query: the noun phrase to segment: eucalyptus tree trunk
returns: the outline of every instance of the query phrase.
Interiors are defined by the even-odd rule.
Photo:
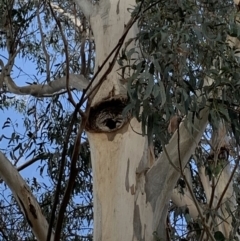
[[[136,120],[132,120],[130,125],[122,118],[121,113],[125,105],[126,95],[126,88],[123,83],[124,76],[120,76],[119,66],[115,64],[112,71],[107,75],[100,89],[95,96],[92,103],[92,109],[90,113],[88,135],[91,151],[91,155],[93,171],[94,213],[94,240],[104,241],[117,240],[141,240],[143,236],[150,241],[152,237],[152,229],[146,228],[148,220],[152,220],[152,211],[150,206],[146,201],[144,186],[140,186],[136,181],[137,176],[136,173],[139,172],[139,178],[148,166],[146,162],[147,148],[146,139],[137,133],[141,133],[141,125]],[[104,61],[117,44],[122,35],[131,16],[127,9],[135,5],[135,0],[125,1],[102,1],[96,15],[91,17],[91,26],[93,30],[96,47],[95,73]],[[126,39],[127,40],[136,36],[137,28],[133,27],[129,32]],[[98,76],[96,84],[104,74],[109,65],[107,63]],[[142,159],[142,166],[139,165]],[[144,214],[140,213],[144,210]]]

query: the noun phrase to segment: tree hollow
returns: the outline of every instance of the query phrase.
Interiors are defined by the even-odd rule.
[[[90,132],[113,132],[123,127],[126,122],[127,122],[128,118],[123,116],[122,113],[127,104],[127,98],[122,96],[115,96],[110,98],[106,100],[104,100],[91,107],[88,120],[86,127],[86,130]]]

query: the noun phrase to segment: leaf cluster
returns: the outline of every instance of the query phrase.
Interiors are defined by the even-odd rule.
[[[142,135],[147,134],[150,140],[153,135],[165,144],[169,137],[166,131],[167,123],[173,115],[185,116],[190,112],[194,113],[194,118],[198,118],[201,110],[205,107],[210,108],[209,121],[211,125],[216,126],[221,117],[228,123],[237,139],[239,138],[239,115],[238,106],[240,101],[239,88],[239,59],[236,55],[236,50],[230,47],[226,40],[227,36],[239,37],[239,25],[235,22],[239,14],[234,8],[230,1],[207,2],[199,1],[186,0],[177,2],[160,1],[142,15],[138,23],[140,31],[135,40],[139,47],[123,52],[119,61],[122,71],[127,76],[127,87],[129,99],[129,104],[125,109],[124,114],[129,112],[142,123]],[[144,1],[145,9],[149,6],[151,1]]]

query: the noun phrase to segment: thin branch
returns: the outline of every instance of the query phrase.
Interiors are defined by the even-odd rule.
[[[210,237],[212,241],[215,241],[215,239],[212,234],[209,228],[205,222],[205,218],[204,217],[201,209],[199,205],[198,201],[197,201],[192,189],[184,173],[183,174],[183,170],[180,170],[181,175],[184,180],[186,184],[191,197],[196,208],[198,212],[200,218],[202,222],[202,224]],[[173,161],[171,160],[169,155],[166,155],[169,162],[173,164]],[[167,150],[165,148],[165,150],[167,154]],[[179,156],[178,159],[179,161]]]
[[[88,119],[90,108],[90,101],[86,109],[86,113],[84,118],[82,118],[75,142],[74,147],[73,153],[71,161],[70,173],[67,188],[66,188],[62,202],[60,206],[59,213],[57,220],[55,232],[55,237],[54,241],[56,241],[60,240],[61,234],[62,224],[64,219],[64,215],[74,186],[75,180],[76,177],[78,173],[78,169],[76,167],[77,162],[79,158],[79,155],[81,147],[81,137]],[[80,101],[77,106],[76,105],[75,109],[76,114],[81,105]]]
[[[35,137],[34,135],[28,139],[26,144],[25,144],[23,149],[22,152],[20,152],[18,156],[14,162],[13,165],[16,166],[19,161],[24,155],[28,149],[29,149],[30,145]]]
[[[44,33],[43,34],[42,26],[40,18],[40,14],[39,10],[40,6],[40,2],[39,1],[39,5],[37,9],[37,19],[39,27],[39,28],[41,39],[42,48],[45,55],[46,61],[46,67],[47,81],[50,81],[50,58],[48,52],[46,48]]]
[[[181,175],[183,175],[183,170],[181,158],[180,147],[180,139],[179,124],[181,123],[178,123],[177,132],[178,140],[177,138],[178,146],[178,154],[179,164]]]
[[[8,241],[9,239],[8,235],[5,233],[6,229],[6,227],[4,224],[5,227],[4,228],[0,227],[0,233],[1,233],[3,238],[4,238],[5,241]]]
[[[15,58],[22,48],[20,48],[22,47],[18,48],[15,52],[10,55],[9,56],[7,64],[4,67],[4,64],[2,60],[0,58],[0,64],[2,71],[3,76],[10,75],[11,72],[14,65],[14,62]]]
[[[238,157],[236,161],[236,163],[233,170],[232,169],[231,174],[227,183],[221,195],[217,204],[216,208],[217,210],[220,206],[225,194],[227,191],[229,186],[232,181],[234,175],[238,167],[239,167],[240,157]]]
[[[227,164],[223,167],[218,175],[217,181],[215,183],[215,179],[217,178],[213,177],[212,178],[212,191],[211,198],[209,204],[209,209],[213,208],[212,207],[215,195],[215,192],[218,186],[218,183],[223,182],[222,175],[223,174],[225,173],[223,172],[227,172],[227,170],[229,163],[225,163]]]
[[[82,35],[81,44],[81,48],[80,52],[81,60],[81,74],[85,75],[86,77],[86,58],[85,51],[86,35],[86,19],[84,16],[82,25],[83,27]]]
[[[23,164],[21,166],[17,167],[17,170],[20,171],[31,165],[37,161],[40,160],[45,159],[43,158],[47,157],[47,154],[43,154],[45,153],[41,154],[28,161],[27,161]]]
[[[163,151],[166,156],[168,161],[173,168],[178,172],[180,172],[180,170],[172,161],[165,146],[163,145],[162,149],[163,147]]]
[[[64,141],[62,154],[61,159],[61,164],[60,166],[58,180],[54,197],[54,199],[51,216],[48,230],[47,241],[49,241],[51,236],[52,229],[55,218],[55,213],[57,208],[61,186],[62,178],[64,170],[65,164],[65,160],[67,152],[69,140],[71,135],[73,126],[76,121],[77,117],[78,110],[76,107],[75,110],[72,116],[71,121],[69,125],[67,134]]]
[[[68,98],[71,103],[75,108],[76,104],[72,96],[72,94],[70,90],[69,83],[69,69],[70,71],[69,62],[68,45],[66,38],[63,32],[62,26],[59,20],[56,16],[51,6],[51,4],[49,4],[49,5],[52,15],[56,22],[59,28],[60,32],[62,36],[62,38],[64,45],[64,50],[66,58],[65,63],[66,61],[66,87],[68,94]]]

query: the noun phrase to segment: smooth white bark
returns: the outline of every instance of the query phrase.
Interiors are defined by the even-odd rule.
[[[90,21],[94,36],[96,49],[95,68],[95,72],[97,71],[99,66],[101,66],[104,61],[117,44],[125,30],[125,28],[131,16],[129,10],[134,8],[135,4],[136,4],[134,0],[125,0],[121,1],[115,0],[103,0],[105,1],[100,1],[97,14],[92,16],[90,19]],[[121,82],[125,77],[121,75],[121,71],[116,72],[119,68],[119,65],[116,64],[113,69],[108,75],[101,87],[101,89],[96,95],[93,100],[93,105],[98,102],[107,97],[111,95],[126,95],[127,91],[125,86]],[[112,60],[113,56],[112,56],[102,70],[93,84],[93,85],[97,84],[99,80],[105,72],[109,66],[108,63]],[[126,40],[128,40],[135,37],[138,31],[135,24],[128,34]],[[128,49],[135,47],[135,42],[132,42]],[[122,46],[125,47],[125,44]]]
[[[149,229],[144,230],[144,224],[141,229],[140,227],[135,230],[134,226],[138,226],[140,220],[135,220],[143,207],[149,210],[150,220],[152,215],[151,207],[145,202],[146,198],[142,198],[144,194],[144,187],[139,180],[138,185],[136,182],[139,162],[142,158],[145,162],[145,152],[147,151],[144,147],[145,139],[134,132],[129,124],[117,133],[101,134],[87,133],[91,147],[91,154],[93,170],[94,183],[93,187],[94,195],[94,240],[103,241],[140,240],[138,237],[145,236],[146,240],[151,240],[152,234],[148,233]],[[130,122],[135,131],[141,131],[141,126],[135,119]],[[139,170],[139,178],[144,177],[144,170]],[[146,216],[146,221],[149,220]]]

